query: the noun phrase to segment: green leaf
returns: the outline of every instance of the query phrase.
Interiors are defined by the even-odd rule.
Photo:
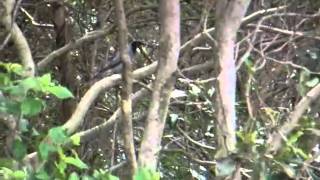
[[[5,167],[1,167],[1,171],[0,172],[2,172],[4,174],[12,174],[13,172],[14,171],[10,169]]]
[[[70,137],[72,138],[70,138],[72,142],[73,145],[79,146],[80,144],[81,139],[79,135],[77,134],[74,135]]]
[[[107,176],[107,180],[119,180],[119,178],[115,176],[113,176],[113,175],[109,173]]]
[[[9,86],[11,82],[11,81],[8,75],[6,74],[0,73],[0,87],[3,86]]]
[[[68,179],[69,180],[79,180],[79,177],[77,173],[76,172],[72,172]]]
[[[39,154],[41,159],[46,160],[48,157],[49,153],[54,152],[58,149],[56,147],[52,145],[47,143],[41,142],[39,146]]]
[[[42,109],[43,105],[42,107],[43,104],[42,100],[41,100],[37,98],[26,98],[26,100],[25,98],[21,104],[21,113],[24,115],[30,116],[34,116],[40,113]]]
[[[19,75],[23,75],[24,71],[23,66],[19,64],[15,63],[8,63],[4,64],[9,72],[12,72]]]
[[[145,167],[141,168],[139,168],[137,172],[134,176],[134,180],[160,180],[160,173],[153,170],[149,168]]]
[[[41,134],[36,130],[38,129],[32,128],[32,136],[39,136]]]
[[[54,95],[60,99],[74,98],[72,97],[74,97],[72,93],[66,88],[61,86],[52,86],[54,87],[49,87],[48,86],[47,91],[50,93]]]
[[[307,156],[309,155],[307,154],[301,149],[296,147],[292,147],[293,152],[301,157],[305,160],[306,160],[311,157]]]
[[[26,154],[27,153],[27,149],[25,145],[21,140],[17,139],[15,139],[13,143],[13,151],[12,149],[14,157],[18,160],[22,160]]]
[[[17,165],[17,161],[11,158],[8,158],[0,157],[0,165],[1,165],[0,169],[5,168],[12,168],[16,166]]]
[[[68,140],[68,136],[66,134],[65,130],[61,127],[55,127],[50,129],[48,134],[53,143],[58,144],[62,144],[66,142]]]
[[[35,176],[37,179],[42,180],[50,180],[50,177],[47,172],[42,169],[40,171],[39,170]]]
[[[32,77],[28,77],[30,78],[27,78],[21,81],[20,84],[24,89],[26,92],[30,90],[31,89],[36,91],[40,91],[41,89],[40,83],[39,82],[36,78]]]
[[[81,169],[88,169],[88,167],[83,161],[79,159],[77,155],[75,154],[77,156],[73,157],[67,157],[63,158],[63,160],[65,163],[73,165]]]
[[[29,121],[26,119],[22,118],[21,120],[20,118],[19,126],[19,130],[22,132],[28,132]]]
[[[18,86],[12,86],[7,88],[6,90],[10,93],[11,97],[15,97],[17,99],[21,99],[25,97],[27,92],[22,86],[16,85]]]
[[[110,173],[104,170],[100,169],[98,170],[94,170],[93,177],[95,179],[110,180],[119,180],[119,178],[115,176],[114,176]]]
[[[19,179],[24,179],[28,176],[27,175],[24,171],[18,170],[16,171],[14,171],[12,175],[12,179],[13,178],[18,180]]]
[[[51,86],[53,83],[51,81],[51,76],[48,72],[48,74],[46,74],[38,78],[38,80],[41,86],[43,87],[47,86]]]
[[[291,145],[295,144],[298,140],[304,133],[303,131],[299,131],[291,135],[288,139],[286,143],[289,145]]]
[[[311,87],[311,88],[316,86],[319,82],[319,78],[315,77],[317,78],[314,78],[306,82],[305,84],[307,87]]]
[[[67,164],[63,161],[61,161],[63,160],[59,161],[58,165],[56,162],[55,164],[58,169],[60,174],[64,176],[65,176],[65,171],[67,167]]]
[[[71,157],[68,157],[64,158],[64,161],[68,164],[74,165],[75,166],[81,169],[87,169],[88,167],[87,165],[78,158]]]
[[[89,176],[89,175],[85,175],[81,177],[81,180],[97,180],[94,178]]]
[[[10,100],[4,99],[4,101],[3,99],[1,103],[0,101],[0,111],[5,112],[12,114],[18,115],[22,114],[20,112],[20,103]]]

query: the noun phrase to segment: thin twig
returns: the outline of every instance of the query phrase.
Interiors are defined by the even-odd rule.
[[[32,25],[34,25],[38,27],[40,27],[53,28],[54,26],[53,24],[39,23],[35,21],[31,14],[30,14],[22,7],[20,7],[20,10],[25,14],[27,18],[31,21]]]
[[[194,140],[185,132],[177,125],[178,126],[176,126],[179,132],[191,142],[196,145],[206,149],[212,150],[216,150],[216,148],[211,146],[206,145],[198,142]]]

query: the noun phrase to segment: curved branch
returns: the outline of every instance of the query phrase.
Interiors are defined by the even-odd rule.
[[[29,45],[25,37],[22,32],[18,26],[14,21],[13,17],[12,16],[15,4],[15,0],[7,0],[2,2],[4,8],[5,8],[4,12],[6,13],[2,14],[1,23],[5,26],[7,33],[8,31],[11,35],[11,39],[14,43],[15,46],[18,51],[19,56],[26,71],[25,74],[27,76],[34,76],[35,74],[35,66],[29,46]]]
[[[80,101],[74,112],[71,117],[63,126],[67,131],[70,134],[76,131],[76,130],[83,121],[84,118],[88,110],[94,101],[100,93],[104,90],[120,83],[121,77],[121,75],[117,74],[113,75],[105,78],[97,82],[92,86],[90,88],[85,94]],[[157,66],[157,62],[155,62],[145,67],[138,69],[133,72],[133,78],[135,79],[139,79],[147,76],[155,72]]]

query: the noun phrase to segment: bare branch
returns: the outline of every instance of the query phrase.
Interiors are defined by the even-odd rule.
[[[245,25],[262,17],[270,14],[275,12],[283,10],[287,8],[287,6],[281,6],[279,7],[262,10],[260,10],[249,15],[243,18],[241,22],[242,22],[242,25]],[[194,46],[203,40],[203,38],[205,38],[208,36],[206,35],[215,31],[215,27],[210,28],[203,31],[205,32],[201,32],[197,34],[190,40],[185,43],[181,46],[181,54],[190,47]]]
[[[319,40],[320,40],[320,36],[314,35],[307,32],[296,31],[292,31],[279,28],[270,26],[262,25],[261,25],[258,27],[262,30],[263,30],[276,33],[280,33],[285,35],[301,37],[314,39]],[[246,25],[249,27],[255,27],[255,28],[259,25],[251,24]]]
[[[200,147],[205,148],[210,150],[214,150],[217,148],[213,147],[200,143],[193,139],[185,132],[178,126],[177,127],[178,131],[191,142],[196,145]]]
[[[20,8],[23,13],[24,13],[31,22],[32,24],[38,27],[43,27],[52,28],[55,26],[52,24],[45,24],[36,22],[30,13],[22,7]]]
[[[123,0],[115,0],[116,13],[118,28],[118,35],[120,51],[120,58],[122,62],[123,66],[122,77],[123,81],[123,85],[121,95],[121,101],[122,123],[122,133],[124,140],[124,145],[126,154],[130,168],[128,177],[134,178],[133,177],[137,168],[137,164],[136,160],[134,144],[133,139],[132,114],[132,104],[131,97],[133,80],[132,75],[132,65],[127,46],[128,46],[128,36],[127,38],[128,31],[126,21],[123,4]]]
[[[39,62],[37,64],[38,70],[41,70],[50,64],[54,59],[67,52],[81,45],[86,42],[92,41],[109,33],[114,29],[114,26],[112,26],[112,27],[100,30],[93,31],[88,33],[82,37],[75,41],[72,41],[60,48],[52,52],[47,56]]]

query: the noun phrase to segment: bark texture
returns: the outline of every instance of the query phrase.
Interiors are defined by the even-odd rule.
[[[56,47],[59,48],[64,46],[70,42],[72,38],[71,35],[71,25],[68,19],[68,10],[64,5],[62,1],[57,1],[52,4],[54,29],[56,33]],[[60,61],[58,66],[61,73],[60,80],[62,85],[66,86],[70,90],[74,93],[77,86],[76,84],[75,69],[72,59],[69,53],[64,53],[60,55]],[[76,101],[73,99],[67,99],[62,101],[61,107],[61,111],[60,122],[62,123],[66,122],[71,115],[76,105]]]
[[[122,77],[123,82],[123,86],[121,92],[121,101],[122,123],[122,136],[123,134],[125,145],[124,143],[125,151],[129,165],[129,172],[128,179],[132,179],[137,167],[134,144],[133,142],[132,113],[132,103],[131,99],[133,79],[132,70],[132,65],[127,46],[128,46],[128,35],[127,37],[128,32],[127,28],[126,21],[123,4],[123,0],[115,0],[116,14],[118,20],[117,25],[118,23],[118,35],[120,51],[120,58],[122,62],[123,66]]]
[[[217,134],[218,150],[215,158],[220,158],[228,156],[229,153],[235,151],[236,143],[236,113],[235,109],[236,93],[236,78],[235,53],[235,44],[237,32],[251,0],[231,0],[227,1],[223,0],[218,0],[216,7],[216,16],[217,20],[216,24],[217,54],[217,60],[216,66],[220,73],[218,76],[217,93],[216,103],[218,112],[217,121]]]
[[[156,168],[158,158],[158,154],[161,148],[161,140],[167,114],[168,106],[170,99],[170,95],[174,82],[173,73],[176,71],[179,54],[180,44],[180,11],[179,0],[160,0],[160,24],[161,28],[160,41],[160,57],[155,81],[153,85],[153,89],[152,98],[149,109],[143,138],[139,155],[139,165],[143,167],[147,167],[152,169]]]
[[[14,0],[3,0],[5,1],[1,2],[0,9],[0,19],[1,23],[5,28],[10,38],[14,43],[15,47],[16,48],[20,59],[26,71],[25,70],[25,75],[28,76],[34,76],[35,74],[35,66],[29,45],[25,37],[19,27],[14,20],[13,13],[14,9],[20,7],[16,7],[16,1]]]

